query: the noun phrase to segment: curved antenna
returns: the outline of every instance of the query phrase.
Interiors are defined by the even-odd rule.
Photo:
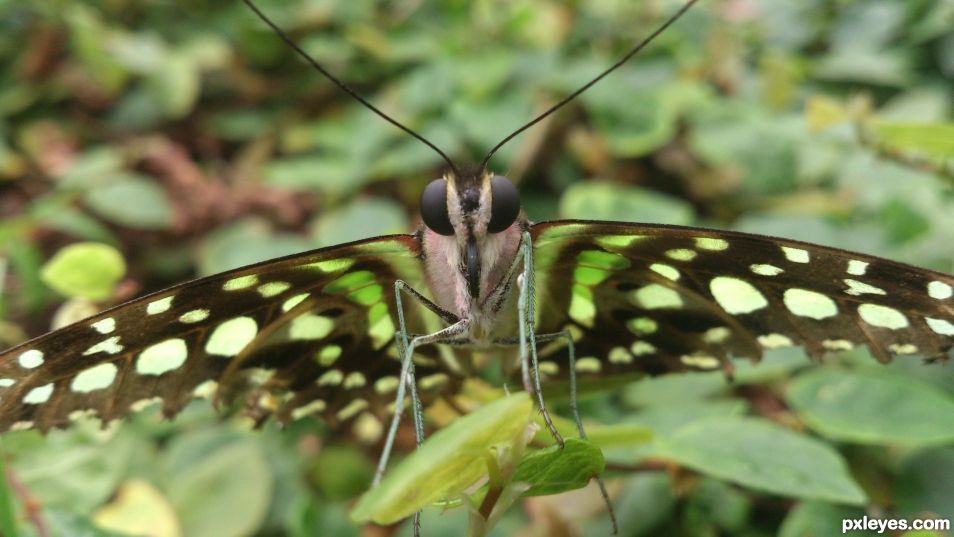
[[[565,97],[542,113],[507,136],[490,150],[480,163],[479,170],[483,170],[491,157],[504,145],[527,129],[533,126],[578,96],[625,63],[632,57],[640,51],[677,20],[699,0],[690,0],[652,33],[641,41],[610,67],[572,93]]]
[[[328,71],[306,52],[256,6],[249,0],[242,1],[289,46],[308,63],[342,90],[385,120],[423,143],[439,154],[448,165],[455,175],[459,175],[456,167],[449,157],[438,147],[418,133],[394,119],[373,105],[351,88]]]

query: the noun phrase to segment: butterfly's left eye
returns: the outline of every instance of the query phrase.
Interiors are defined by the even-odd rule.
[[[514,185],[506,178],[502,176],[496,175],[491,179],[491,217],[486,230],[491,233],[498,233],[503,231],[509,227],[516,219],[519,213],[520,207],[519,193]]]
[[[420,207],[422,218],[427,227],[441,235],[449,236],[454,234],[454,229],[449,217],[447,206],[447,200],[446,196],[447,188],[445,179],[437,179],[428,184],[421,196]]]

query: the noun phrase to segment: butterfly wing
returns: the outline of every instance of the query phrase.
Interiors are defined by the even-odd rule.
[[[898,355],[918,355],[932,359],[947,357],[954,340],[954,277],[880,258],[817,245],[750,234],[672,226],[586,221],[554,221],[533,225],[538,327],[540,334],[569,328],[575,335],[581,373],[663,372],[676,370],[727,367],[729,355],[758,359],[764,349],[800,345],[813,357],[865,344],[881,362]],[[547,369],[565,371],[566,350],[556,344],[550,352],[541,353]]]
[[[173,416],[195,396],[230,395],[252,391],[251,410],[259,419],[275,412],[283,421],[315,411],[323,415],[334,424],[368,411],[381,413],[392,400],[400,367],[394,343],[396,321],[393,282],[400,277],[414,286],[423,286],[419,242],[416,235],[392,235],[311,251],[192,281],[118,306],[0,353],[0,430],[35,427],[42,430],[68,425],[72,415],[92,413],[107,422],[159,399],[165,416]],[[435,328],[433,315],[425,315],[414,301],[404,301],[410,328],[422,331]],[[431,349],[420,349],[420,376],[442,373]],[[450,389],[452,383],[431,383],[434,388]]]

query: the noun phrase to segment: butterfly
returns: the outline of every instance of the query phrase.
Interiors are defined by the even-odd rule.
[[[421,199],[422,227],[412,234],[383,236],[281,258],[189,282],[123,304],[0,353],[0,430],[64,427],[74,418],[92,414],[108,422],[157,401],[170,418],[195,397],[245,395],[248,412],[260,421],[270,416],[285,422],[316,413],[334,427],[364,419],[386,419],[402,399],[402,357],[410,356],[416,387],[424,404],[455,394],[475,369],[473,351],[493,352],[516,370],[523,359],[521,325],[538,339],[538,365],[531,370],[546,379],[580,377],[731,369],[729,357],[759,358],[765,350],[800,345],[812,356],[863,346],[884,362],[896,356],[947,357],[954,342],[954,279],[949,275],[862,254],[784,239],[708,229],[619,222],[575,221],[529,222],[513,182],[486,167],[493,149],[479,166],[459,169],[448,160],[448,172],[425,187]],[[412,354],[406,348],[417,336],[422,338]],[[532,306],[520,308],[521,289]],[[396,336],[403,323],[407,342]]]

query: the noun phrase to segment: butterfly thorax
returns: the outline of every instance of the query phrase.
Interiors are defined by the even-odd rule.
[[[424,214],[426,223],[421,232],[427,281],[435,303],[458,318],[470,320],[467,336],[474,345],[483,346],[493,341],[516,335],[516,293],[508,292],[515,288],[519,270],[513,270],[523,231],[529,227],[526,217],[510,199],[503,200],[512,192],[501,193],[503,178],[487,172],[459,174],[450,174],[432,184],[430,200],[425,194],[425,204],[437,205],[437,211]],[[500,214],[513,211],[517,207],[513,218],[504,215],[505,227],[499,223]]]

